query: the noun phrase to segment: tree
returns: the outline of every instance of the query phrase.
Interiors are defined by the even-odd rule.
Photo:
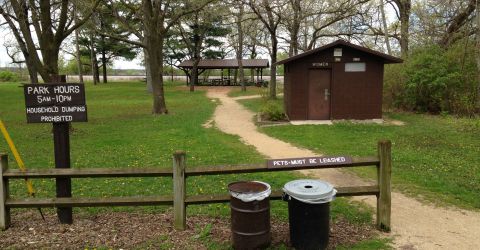
[[[409,34],[410,36],[409,30],[410,24],[411,4],[411,0],[393,0],[393,1],[396,5],[398,9],[397,16],[400,21],[400,42],[401,52],[402,58],[407,58],[408,56],[409,44]]]
[[[476,8],[477,0],[469,0],[467,4],[464,8],[460,8],[451,16],[447,22],[447,27],[441,40],[440,43],[443,47],[447,47],[454,42],[460,38],[465,37],[465,32],[461,32],[461,35],[458,34],[462,29],[473,17],[474,12]],[[467,2],[462,2],[465,3]]]
[[[244,31],[242,25],[244,14],[244,8],[243,3],[239,2],[237,2],[238,12],[236,16],[236,22],[238,37],[238,44],[236,52],[236,57],[238,62],[239,68],[240,79],[241,89],[242,91],[246,91],[244,72],[242,60],[243,58],[243,50],[244,44],[243,46],[244,38]]]
[[[14,41],[5,41],[3,45],[5,47],[7,55],[11,59],[11,63],[13,64],[17,64],[20,69],[22,68],[22,64],[26,63],[25,62],[24,58],[23,58],[21,49],[19,47]]]
[[[278,45],[277,31],[282,20],[282,13],[285,3],[281,0],[263,0],[259,1],[249,0],[248,4],[252,10],[268,31],[270,39],[270,56],[271,62],[270,73],[269,96],[270,99],[276,99],[276,68]]]
[[[115,17],[123,27],[129,30],[139,40],[134,40],[117,36],[113,34],[102,33],[105,35],[121,41],[133,44],[144,49],[145,53],[145,59],[148,70],[147,80],[151,80],[153,100],[153,114],[167,114],[168,110],[165,102],[163,80],[164,43],[168,32],[178,21],[181,17],[200,10],[214,0],[199,0],[195,1],[179,0],[143,0],[140,2],[133,0],[110,0],[109,4],[113,11]],[[135,18],[139,22],[131,22],[130,18]]]
[[[180,38],[188,52],[189,56],[193,62],[193,65],[191,71],[190,91],[194,91],[194,86],[198,85],[198,66],[201,58],[214,59],[222,57],[222,51],[217,49],[223,45],[223,42],[218,38],[225,37],[231,30],[223,26],[222,18],[221,14],[224,12],[221,8],[206,8],[201,11],[183,17],[176,27],[180,34]]]
[[[182,42],[178,40],[179,34],[171,34],[174,32],[170,32],[170,33],[167,37],[166,41],[166,45],[164,49],[165,59],[166,64],[170,66],[171,70],[171,79],[173,82],[174,78],[174,67],[183,61],[187,56],[188,52]],[[188,78],[188,72],[183,71],[186,73],[186,74]]]
[[[86,24],[79,40],[79,44],[81,47],[81,55],[90,57],[94,83],[100,82],[100,68],[102,69],[103,81],[105,84],[107,81],[107,67],[115,60],[121,58],[128,60],[132,60],[136,57],[138,47],[106,36],[102,34],[98,34],[98,30],[114,34],[127,40],[131,33],[119,26],[115,24],[111,12],[107,12],[105,8],[99,8],[99,12],[94,14],[90,21]],[[100,54],[100,59],[96,58]]]
[[[309,8],[313,10],[312,14],[304,17],[308,20],[304,24],[305,26],[311,26],[311,31],[307,28],[307,32],[312,32],[305,34],[307,42],[303,48],[304,51],[312,49],[316,47],[319,39],[323,37],[346,37],[349,41],[355,33],[364,33],[364,21],[362,18],[365,14],[365,10],[361,8],[370,1],[366,0],[357,1],[353,0],[343,0],[341,1],[329,1],[325,4],[321,3],[317,3]],[[364,9],[368,9],[372,6],[368,5]],[[355,16],[358,20],[354,20]],[[358,32],[357,28],[361,29]]]
[[[476,59],[478,80],[477,85],[477,93],[476,97],[477,99],[476,104],[477,112],[480,112],[480,13],[480,1],[476,1],[476,19],[475,17],[476,23],[476,28],[477,26],[476,33]]]
[[[93,83],[95,86],[99,81],[99,72],[98,63],[95,51],[94,32],[90,30],[89,39],[88,41],[90,46],[89,47],[91,67]]]
[[[303,18],[307,16],[302,13],[302,1],[300,0],[289,0],[289,3],[293,12],[293,15],[289,15],[293,18],[286,18],[286,22],[287,30],[289,31],[290,37],[289,55],[290,57],[294,56],[298,54],[299,42],[299,34],[301,26],[301,22],[306,18]]]
[[[250,13],[246,13],[245,17],[243,21],[245,44],[246,53],[248,54],[250,59],[255,59],[259,53],[259,47],[262,46],[260,41],[264,36],[265,30],[262,23],[257,19],[253,18]],[[250,81],[254,83],[254,74],[255,70],[250,68],[250,77],[251,77]]]
[[[51,75],[58,75],[58,67],[60,47],[65,38],[69,36],[73,31],[82,25],[89,19],[93,12],[100,2],[100,0],[96,0],[93,2],[81,2],[86,5],[80,7],[89,9],[83,17],[78,17],[78,22],[74,22],[74,15],[72,15],[74,6],[79,7],[79,2],[75,2],[71,0],[52,1],[48,0],[30,1],[28,2],[20,0],[9,0],[0,5],[0,13],[4,18],[15,37],[20,47],[26,62],[32,82],[38,82],[37,72],[45,82],[51,82]],[[36,52],[40,50],[41,56]]]
[[[83,74],[83,68],[81,60],[81,55],[79,41],[80,38],[79,31],[80,28],[76,28],[78,29],[75,29],[75,53],[77,61],[78,73],[79,77],[79,81],[80,83],[84,83]],[[74,17],[76,24],[78,21],[77,15],[77,11],[75,8],[73,14],[75,18]]]
[[[379,0],[380,4],[379,9],[380,9],[382,25],[384,36],[385,43],[387,48],[387,51],[389,55],[392,55],[392,50],[390,45],[388,28],[387,21],[386,17],[385,12],[384,0]]]

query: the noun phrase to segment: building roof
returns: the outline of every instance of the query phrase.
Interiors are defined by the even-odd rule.
[[[364,47],[347,42],[343,40],[337,40],[337,41],[303,53],[280,61],[276,63],[278,65],[283,64],[300,59],[309,55],[328,49],[337,46],[344,46],[359,50],[376,57],[383,59],[383,60],[385,64],[396,63],[402,63],[403,61],[402,59],[380,52]]]
[[[224,69],[233,68],[235,69],[239,67],[237,59],[206,59],[204,60],[200,60],[198,67],[200,69]],[[269,67],[269,61],[266,59],[242,59],[242,64],[243,68],[265,68]],[[187,60],[180,63],[178,67],[187,68],[193,68],[193,60]]]

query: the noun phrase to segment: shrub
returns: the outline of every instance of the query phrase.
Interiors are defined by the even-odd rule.
[[[14,82],[19,80],[19,76],[15,73],[10,71],[0,71],[0,82]]]
[[[408,59],[401,65],[391,65],[386,67],[385,74],[384,96],[385,106],[389,108],[393,107],[411,111],[437,113],[447,112],[452,114],[471,115],[475,114],[475,106],[477,74],[474,53],[466,53],[474,50],[473,43],[464,40],[453,45],[446,49],[442,48],[437,45],[426,46],[413,49]]]
[[[279,102],[275,100],[266,100],[260,110],[260,113],[262,120],[277,121],[285,120],[286,116],[284,112],[283,106],[284,105]]]
[[[384,107],[388,109],[395,108],[408,109],[404,106],[406,102],[404,101],[405,95],[404,96],[406,77],[404,67],[402,64],[393,64],[389,65],[385,65],[384,87],[383,92],[383,99]]]
[[[432,46],[415,52],[407,63],[405,71],[407,76],[408,76],[405,87],[406,100],[411,109],[422,112],[429,112],[438,113],[443,110],[445,105],[444,102],[447,86],[452,84],[458,77],[457,72],[452,72],[448,70],[449,66],[449,62],[445,59],[445,54],[442,49],[436,46]]]

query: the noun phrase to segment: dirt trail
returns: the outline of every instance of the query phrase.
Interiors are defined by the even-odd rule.
[[[394,238],[394,246],[399,249],[480,249],[480,213],[463,210],[437,207],[420,202],[395,191],[392,195],[392,230],[391,234]],[[221,101],[214,114],[213,120],[218,128],[226,133],[240,136],[243,142],[253,146],[262,154],[269,158],[282,158],[306,156],[312,156],[316,154],[309,150],[299,148],[292,145],[259,132],[253,122],[254,113],[248,110],[227,95],[231,88],[209,88],[207,94],[209,98],[215,98]],[[323,169],[321,170],[301,171],[306,175],[325,180],[339,186],[363,185],[368,182],[352,174],[333,169]],[[363,201],[372,206],[376,206],[376,201],[374,197],[356,197],[355,199]]]

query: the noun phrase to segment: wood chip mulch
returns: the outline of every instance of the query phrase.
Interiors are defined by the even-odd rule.
[[[34,210],[17,210],[12,215],[12,224],[9,229],[0,233],[0,249],[83,249],[87,248],[128,249],[208,249],[212,241],[228,248],[231,234],[229,218],[217,218],[209,216],[188,216],[187,221],[187,231],[178,231],[173,228],[172,212],[154,214],[121,212],[104,212],[94,215],[82,215],[74,216],[74,222],[71,226],[59,224],[53,209],[45,212],[46,221],[42,220],[39,214]],[[348,245],[377,236],[377,231],[370,225],[354,225],[340,218],[331,224],[329,249],[334,249],[339,245]],[[272,239],[272,246],[288,245],[289,232],[288,223],[272,219],[271,225]]]

